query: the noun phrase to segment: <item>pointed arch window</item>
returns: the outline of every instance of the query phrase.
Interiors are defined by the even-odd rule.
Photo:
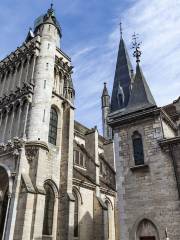
[[[75,199],[74,214],[74,237],[77,238],[79,237],[79,210],[78,197],[75,191],[73,191],[73,195]]]
[[[9,190],[9,177],[6,171],[3,167],[0,166],[0,239],[2,239],[4,231],[6,228],[6,219],[8,212],[8,200],[9,202],[8,194],[10,193]]]
[[[141,134],[137,131],[135,131],[132,136],[133,148],[134,157],[135,165],[143,165],[144,163],[144,158],[143,143]]]
[[[43,230],[43,235],[52,235],[53,225],[54,208],[55,200],[55,195],[53,190],[51,186],[47,183],[44,185],[45,193],[46,193],[45,198],[45,204],[44,213]]]
[[[57,135],[57,131],[58,119],[58,115],[56,109],[52,107],[51,109],[50,116],[49,130],[49,134],[48,139],[49,143],[50,143],[54,145],[56,145]]]
[[[106,231],[107,238],[109,239],[110,228],[109,223],[109,214],[110,208],[110,204],[106,199],[105,204],[107,208],[106,221],[105,227]]]

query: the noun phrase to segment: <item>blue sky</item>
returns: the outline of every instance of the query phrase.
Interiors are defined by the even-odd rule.
[[[174,0],[89,0],[54,0],[54,6],[63,31],[63,36],[61,44],[61,48],[72,58],[72,63],[75,67],[73,77],[76,93],[76,119],[89,127],[94,127],[96,124],[101,131],[101,97],[103,82],[107,82],[110,94],[111,93],[113,81],[119,41],[119,25],[120,19],[123,23],[123,35],[126,42],[133,65],[136,61],[132,58],[131,41],[133,32],[139,33],[142,44],[142,53],[141,63],[145,76],[158,105],[161,106],[169,103],[176,99],[180,94],[180,69],[179,65],[180,57],[180,0]],[[0,58],[2,58],[21,45],[25,38],[29,27],[33,25],[35,18],[45,12],[50,5],[51,0],[0,0],[0,27],[1,31],[0,46]]]

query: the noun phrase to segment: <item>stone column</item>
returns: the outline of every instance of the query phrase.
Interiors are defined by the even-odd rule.
[[[35,55],[34,55],[32,63],[32,70],[31,74],[30,83],[32,84],[36,83],[34,81],[34,77],[35,65],[37,56]],[[30,64],[30,69],[28,70],[31,70],[31,66]]]
[[[4,76],[3,85],[1,91],[0,97],[3,97],[4,93],[4,89],[6,81],[7,71]]]
[[[15,91],[16,87],[16,83],[17,71],[17,67],[14,72],[14,76],[12,82],[12,86],[11,91]]]
[[[10,128],[10,136],[12,139],[13,135],[12,137],[13,132],[13,128],[14,118],[15,110],[15,106],[13,105],[12,115],[11,119]]]
[[[2,135],[2,140],[4,143],[6,131],[8,120],[9,109],[7,107],[6,110],[6,114],[4,127]]]
[[[9,212],[10,203],[11,199],[11,193],[9,193],[8,196],[8,202],[7,207],[5,220],[3,233],[2,238],[2,240],[3,240],[7,239],[5,237],[6,233],[7,223]]]
[[[28,116],[30,103],[28,101],[26,104],[24,113],[25,115],[23,126],[23,130],[22,135],[23,139],[26,139],[27,138],[26,133],[27,120]]]
[[[22,107],[22,102],[20,101],[19,111],[17,120],[17,124],[16,135],[14,136],[19,137],[19,134],[21,125],[21,121]]]
[[[24,61],[21,61],[21,67],[19,76],[18,83],[17,85],[19,86],[16,86],[20,88],[21,86],[21,81],[23,69],[24,65],[23,67]]]
[[[8,93],[10,93],[13,83],[13,69],[11,67],[10,77],[8,87]]]
[[[0,130],[1,128],[2,121],[2,117],[3,115],[2,110],[0,110]]]
[[[27,61],[26,71],[26,75],[24,81],[26,83],[27,83],[29,70],[30,64],[30,56],[28,56]]]
[[[57,239],[66,240],[73,240],[74,238],[74,234],[73,230],[74,228],[73,224],[72,215],[74,207],[74,204],[71,199],[72,194],[73,162],[73,143],[74,135],[73,131],[74,127],[74,109],[67,103],[64,104],[63,120],[62,135],[63,135],[62,142],[61,160],[60,187],[59,210],[62,213],[58,215],[58,231],[60,236],[61,237]]]

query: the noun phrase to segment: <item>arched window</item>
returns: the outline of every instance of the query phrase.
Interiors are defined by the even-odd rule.
[[[8,200],[9,184],[9,179],[6,170],[2,167],[0,165],[0,239],[2,239],[3,234],[5,226],[5,221],[7,212]]]
[[[158,231],[156,227],[150,220],[146,219],[145,219],[141,221],[137,229],[136,235],[137,239],[144,240],[159,240],[159,236]]]
[[[43,235],[52,235],[53,223],[54,209],[55,199],[55,195],[53,190],[51,186],[47,183],[44,186],[46,194],[45,199],[44,217],[43,228]]]
[[[74,215],[74,237],[78,238],[79,236],[79,218],[78,214],[79,216],[79,212],[78,197],[77,195],[74,190],[73,193],[75,200]]]
[[[144,163],[144,157],[143,144],[141,134],[139,132],[135,131],[133,134],[132,139],[133,143],[133,147],[134,157],[135,165],[143,165]]]
[[[109,221],[110,209],[110,205],[109,200],[108,202],[106,199],[105,204],[107,208],[106,221],[105,228],[107,236],[108,240],[109,239],[109,235],[110,229]]]
[[[49,132],[49,134],[48,139],[49,143],[56,145],[57,136],[57,132],[58,116],[57,111],[53,108],[51,108],[50,117]]]

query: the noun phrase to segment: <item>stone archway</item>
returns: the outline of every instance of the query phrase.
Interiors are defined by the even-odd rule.
[[[136,232],[136,239],[139,240],[159,240],[159,235],[156,227],[151,221],[147,219],[143,219],[139,224]]]
[[[9,185],[9,178],[6,170],[1,165],[0,168],[0,239],[2,239],[3,234],[5,225],[6,217],[8,202]]]

